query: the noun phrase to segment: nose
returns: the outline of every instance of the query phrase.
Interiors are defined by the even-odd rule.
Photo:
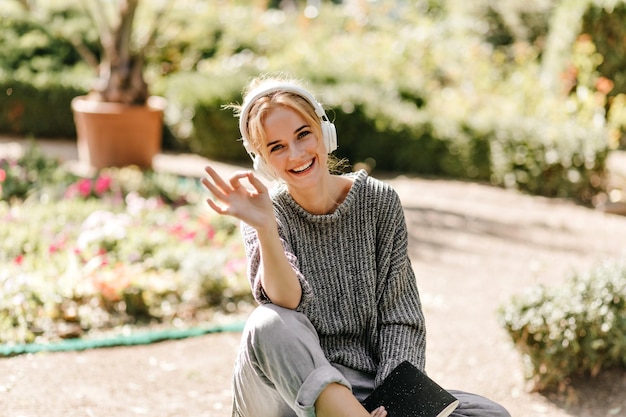
[[[292,160],[296,160],[300,158],[305,152],[304,147],[300,142],[296,141],[289,146],[289,158]]]

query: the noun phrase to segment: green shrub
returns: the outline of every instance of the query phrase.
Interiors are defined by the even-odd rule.
[[[583,17],[581,32],[589,35],[603,58],[598,68],[599,73],[613,81],[614,87],[608,94],[612,96],[622,93],[626,93],[626,43],[623,39],[626,39],[626,0],[599,2],[607,4],[591,4],[589,8]]]
[[[4,68],[12,71],[25,70],[32,73],[61,72],[79,63],[81,58],[72,44],[67,40],[79,33],[94,30],[87,19],[81,18],[81,14],[67,2],[57,10],[52,9],[47,17],[48,24],[44,26],[27,13],[12,12],[5,10],[2,16],[2,24],[0,28],[0,42],[3,46],[0,50],[0,68]],[[85,38],[85,42],[90,45],[89,39],[94,36],[80,36]],[[10,6],[11,2],[5,2]]]
[[[614,131],[614,140],[622,149],[626,149],[626,87],[626,28],[624,24],[626,17],[626,1],[620,0],[614,2],[600,2],[600,4],[593,4],[587,11],[583,17],[582,26],[582,33],[588,34],[602,58],[601,62],[598,67],[598,72],[610,83],[604,82],[604,88],[609,89],[607,105],[609,122]]]
[[[602,190],[608,149],[606,145],[606,132],[602,129],[585,128],[574,122],[563,122],[553,126],[547,125],[545,121],[534,118],[522,118],[515,120],[506,120],[496,128],[491,146],[492,164],[492,183],[508,187],[513,187],[531,194],[552,197],[574,198],[583,202],[590,202],[595,195]]]
[[[534,384],[536,390],[563,389],[572,376],[585,375],[595,376],[603,369],[614,367],[626,367],[626,257],[605,262],[586,273],[572,276],[562,287],[554,288],[539,286],[522,295],[514,297],[507,305],[500,308],[499,315],[502,324],[524,357],[526,375]]]
[[[428,109],[416,106],[413,100],[400,96],[397,91],[373,86],[365,90],[358,82],[351,81],[333,86],[318,87],[331,106],[330,114],[334,116],[339,138],[338,156],[346,158],[353,163],[371,161],[378,170],[419,174],[477,178],[461,171],[479,162],[470,158],[461,162],[462,152],[468,152],[472,146],[459,146],[459,153],[450,150],[463,139],[459,137],[452,139],[441,136],[434,125],[434,120]]]
[[[234,117],[232,110],[224,110],[223,105],[241,101],[241,89],[247,81],[246,76],[227,74],[201,74],[184,72],[170,76],[167,83],[167,90],[164,94],[168,100],[168,106],[165,117],[176,138],[194,152],[217,160],[238,162],[243,160],[247,157],[240,140],[240,136],[237,121]]]
[[[477,4],[475,15],[478,20],[485,23],[487,29],[484,33],[485,40],[494,45],[508,47],[518,42],[528,43],[535,45],[544,41],[545,36],[549,29],[549,21],[556,2],[552,1],[540,1],[520,2],[516,0],[502,0],[497,2],[484,1]]]
[[[75,129],[70,106],[71,98],[86,93],[89,74],[87,68],[80,64],[81,59],[75,48],[68,39],[94,27],[71,5],[65,1],[61,6],[56,2],[52,3],[47,18],[47,25],[43,26],[29,15],[11,9],[12,2],[8,2],[2,13],[2,24],[0,28],[0,42],[3,46],[0,50],[0,131],[18,135],[27,135],[51,137],[75,137]],[[87,45],[93,45],[93,36],[84,36]]]
[[[10,74],[0,68],[0,131],[9,132],[13,134],[49,137],[74,137],[76,133],[71,108],[71,100],[76,96],[85,94],[86,88],[80,86],[79,81],[69,79],[74,75],[79,80],[85,76],[79,71],[68,70],[66,74],[50,73],[33,74],[26,71],[20,71]]]

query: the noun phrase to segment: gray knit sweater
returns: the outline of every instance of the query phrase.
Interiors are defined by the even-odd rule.
[[[308,317],[318,332],[323,350],[328,360],[355,369],[376,374],[377,386],[402,360],[408,360],[423,370],[425,365],[425,325],[415,278],[407,252],[407,230],[403,211],[397,193],[388,185],[367,175],[364,170],[353,174],[354,183],[345,199],[332,214],[314,215],[306,211],[294,201],[283,184],[274,188],[271,194],[284,250],[301,283],[303,291],[301,302],[297,309]],[[261,286],[258,272],[260,262],[259,245],[255,229],[243,223],[242,228],[248,261],[248,272],[255,298],[260,303],[270,303]]]

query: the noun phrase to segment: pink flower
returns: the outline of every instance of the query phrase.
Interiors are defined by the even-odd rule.
[[[206,236],[209,241],[213,239],[215,236],[215,228],[210,225],[207,225],[206,230]]]
[[[65,246],[65,240],[62,238],[55,242],[51,243],[48,249],[49,253],[51,253],[51,254],[62,250]]]
[[[186,241],[192,241],[195,239],[196,233],[195,231],[188,231],[180,235],[181,240]]]
[[[5,170],[0,168],[0,182],[4,182],[6,179],[7,175]]]
[[[81,195],[86,198],[87,196],[88,198],[91,193],[91,181],[88,179],[83,179],[78,182],[78,188],[80,195]]]
[[[100,195],[110,190],[112,179],[109,175],[104,175],[99,177],[95,180],[94,188],[95,194]]]
[[[23,254],[19,254],[14,260],[14,261],[17,265],[21,265],[22,264],[24,259],[24,255]]]
[[[170,233],[176,235],[176,236],[180,236],[184,231],[184,227],[183,225],[179,223],[169,228]]]
[[[169,228],[169,233],[173,235],[182,241],[190,241],[194,240],[196,236],[196,232],[187,230],[182,224],[177,224]]]

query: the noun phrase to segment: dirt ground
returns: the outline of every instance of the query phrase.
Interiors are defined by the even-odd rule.
[[[413,267],[416,272],[428,328],[427,372],[444,387],[475,392],[500,402],[516,417],[565,416],[592,417],[626,416],[626,372],[622,370],[601,373],[596,379],[576,381],[567,398],[529,392],[524,379],[521,358],[497,321],[495,310],[513,296],[538,283],[558,286],[570,273],[586,271],[603,259],[620,255],[626,246],[626,217],[606,214],[565,201],[529,196],[488,186],[456,181],[398,177],[384,179],[395,187],[402,199],[410,233],[410,248]],[[231,396],[230,375],[239,339],[239,333],[220,333],[141,346],[99,349],[81,352],[39,353],[0,359],[0,417],[80,417],[184,416],[229,417]],[[188,170],[198,169],[207,162],[195,157],[186,160],[172,156],[162,156],[157,165],[181,164]],[[217,164],[219,170],[225,173],[234,168]]]

